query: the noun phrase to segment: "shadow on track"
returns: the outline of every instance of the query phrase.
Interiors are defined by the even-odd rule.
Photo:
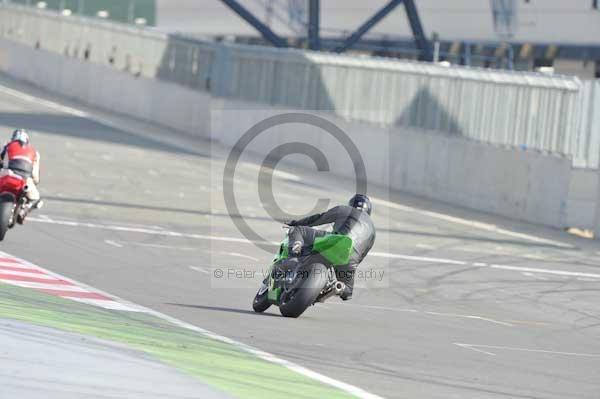
[[[50,134],[92,140],[131,146],[152,150],[205,157],[210,155],[182,146],[171,144],[104,125],[93,120],[77,116],[47,113],[26,113],[0,112],[0,121],[4,126],[25,128],[39,134]]]
[[[193,308],[197,309],[215,311],[233,313],[244,314],[248,314],[261,316],[280,317],[280,315],[271,313],[258,313],[251,310],[240,309],[220,307],[200,305],[187,304],[173,303],[166,303],[166,305],[189,308]]]

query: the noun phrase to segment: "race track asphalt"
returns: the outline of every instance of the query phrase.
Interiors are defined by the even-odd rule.
[[[92,286],[274,354],[383,397],[396,398],[600,398],[600,245],[557,231],[497,218],[375,187],[370,191],[376,198],[374,220],[379,229],[376,245],[360,269],[382,272],[382,281],[365,273],[366,283],[358,287],[353,300],[345,304],[336,299],[310,309],[299,319],[282,318],[274,307],[261,316],[253,313],[250,305],[262,272],[274,255],[246,241],[227,212],[222,195],[222,171],[228,149],[122,117],[89,110],[110,124],[66,112],[61,106],[43,104],[2,89],[6,87],[68,105],[84,108],[4,77],[0,78],[0,135],[8,136],[13,127],[29,128],[42,156],[43,180],[40,189],[47,203],[26,225],[10,231],[0,249]],[[298,213],[307,212],[315,198],[326,197],[338,204],[350,197],[352,184],[345,180],[284,166],[285,173],[274,173],[275,197],[280,207]],[[282,238],[281,224],[268,217],[256,195],[257,169],[250,159],[239,167],[235,182],[236,198],[246,221],[273,243]],[[217,269],[223,272],[222,278],[214,277]]]

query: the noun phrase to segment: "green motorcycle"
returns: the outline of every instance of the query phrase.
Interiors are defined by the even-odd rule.
[[[331,234],[316,238],[311,248],[304,248],[299,256],[288,256],[288,238],[281,243],[278,253],[269,269],[268,274],[253,301],[253,308],[255,312],[263,312],[273,305],[278,306],[283,316],[297,318],[310,306],[318,302],[323,302],[328,298],[335,295],[341,295],[344,291],[346,285],[336,279],[335,267],[348,264],[353,248],[353,242],[351,238],[345,235]]]

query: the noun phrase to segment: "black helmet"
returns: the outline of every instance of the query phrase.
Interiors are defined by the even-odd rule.
[[[356,194],[349,200],[348,205],[354,208],[360,209],[366,211],[370,216],[372,209],[372,205],[370,200],[367,195],[361,194]]]

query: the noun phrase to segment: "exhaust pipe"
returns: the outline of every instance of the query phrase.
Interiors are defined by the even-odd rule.
[[[344,283],[337,281],[331,289],[331,290],[319,298],[318,299],[317,301],[323,303],[327,299],[335,295],[340,296],[344,291],[346,287]]]
[[[29,191],[29,186],[27,185],[26,184],[23,188],[23,192],[25,193]]]
[[[335,295],[341,295],[344,291],[346,287],[344,283],[337,281],[339,282],[336,282],[333,288],[333,290],[335,293]]]

